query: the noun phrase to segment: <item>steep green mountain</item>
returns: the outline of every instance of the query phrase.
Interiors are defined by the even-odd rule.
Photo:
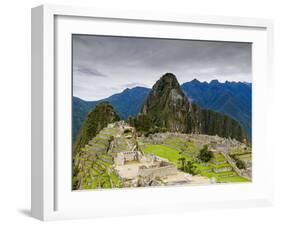
[[[187,132],[189,126],[188,117],[188,113],[190,109],[190,105],[185,95],[182,91],[178,82],[176,78],[173,74],[167,73],[160,78],[155,84],[149,94],[141,110],[141,114],[148,117],[153,125],[162,128],[166,128],[170,131],[176,131]]]
[[[114,108],[121,119],[126,119],[130,116],[134,116],[138,114],[148,93],[150,89],[143,87],[135,87],[130,89],[126,89],[122,92],[111,96],[105,99],[97,101],[85,101],[77,97],[73,97],[73,103],[72,107],[73,115],[72,119],[73,125],[72,137],[74,141],[78,133],[79,129],[87,115],[89,111],[93,108],[99,103],[103,101],[109,102]]]
[[[242,141],[247,138],[244,130],[241,126],[239,122],[224,114],[210,110],[202,109],[197,105],[188,101],[187,97],[182,90],[175,76],[175,75],[168,73],[164,75],[156,82],[148,96],[143,106],[140,114],[134,118],[129,119],[130,124],[134,126],[140,131],[167,130],[172,132],[195,133],[199,133],[211,135],[217,135],[223,137],[230,137]]]
[[[198,104],[201,108],[209,109],[224,113],[239,121],[246,130],[248,135],[251,136],[251,116],[252,110],[251,101],[252,87],[251,83],[233,82],[228,82],[222,83],[217,80],[213,80],[209,83],[205,82],[201,82],[195,79],[193,80],[182,84],[182,90],[186,93],[188,97],[193,103]]]
[[[103,129],[105,127],[110,123],[120,120],[120,118],[114,110],[112,106],[111,106],[109,102],[101,102],[88,114],[80,129],[75,142],[73,148],[74,153],[76,153],[88,143],[90,139],[91,139],[97,135],[99,131]]]
[[[181,88],[188,97],[189,101],[198,105],[202,108],[212,110],[223,113],[239,121],[247,133],[249,138],[251,135],[251,93],[252,87],[251,83],[233,82],[228,82],[222,83],[215,80],[208,83],[199,81],[195,79],[193,80],[182,84]],[[100,101],[109,101],[120,117],[125,120],[130,116],[136,116],[140,111],[148,94],[151,89],[140,87],[134,87],[136,88],[126,89],[122,92],[111,96],[103,100],[97,101],[85,101],[76,97],[73,97],[73,115],[72,119],[73,123],[73,141],[80,130],[79,129],[90,110],[96,106]]]
[[[89,112],[95,107],[97,103],[95,102],[85,101],[79,98],[75,97],[73,97],[72,100],[72,138],[74,142],[74,139],[77,135],[81,126],[86,118]]]

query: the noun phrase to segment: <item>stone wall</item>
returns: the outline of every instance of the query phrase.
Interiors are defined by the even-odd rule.
[[[149,177],[153,178],[158,177],[164,177],[170,175],[176,174],[177,173],[177,169],[176,166],[172,165],[167,165],[169,166],[157,167],[149,167],[151,168],[140,167],[139,170],[138,175],[144,177]]]
[[[216,173],[223,172],[232,171],[232,167],[224,167],[222,168],[215,168],[212,170]]]
[[[125,160],[126,161],[131,161],[138,160],[138,155],[139,155],[137,151],[129,151],[127,152],[123,152]]]
[[[118,152],[115,158],[114,156],[114,164],[116,165],[120,165],[118,166],[123,165],[124,165],[125,161],[124,155],[121,151],[119,154]]]
[[[125,152],[121,152],[117,153],[116,157],[114,159],[114,163],[117,165],[124,165],[126,161],[139,161],[139,160],[141,156],[140,152],[136,151],[129,151]]]
[[[138,159],[140,163],[153,163],[154,161],[154,155],[149,154],[143,155],[140,154]]]

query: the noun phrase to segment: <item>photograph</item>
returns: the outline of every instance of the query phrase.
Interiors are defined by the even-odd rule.
[[[234,183],[251,183],[252,179],[252,42],[239,42],[175,39],[147,37],[112,36],[77,34],[72,34],[72,113],[72,159],[72,190],[133,188],[157,186],[178,186],[223,184]]]

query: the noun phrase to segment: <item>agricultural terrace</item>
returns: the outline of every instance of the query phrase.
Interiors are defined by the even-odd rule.
[[[236,172],[232,170],[232,168],[223,155],[219,153],[214,153],[214,157],[207,163],[201,162],[197,159],[197,157],[201,149],[192,142],[179,137],[169,137],[160,144],[156,144],[142,143],[141,147],[144,153],[152,153],[160,157],[165,158],[179,167],[180,167],[180,163],[179,158],[185,157],[186,161],[191,161],[196,167],[196,173],[209,178],[215,178],[217,182],[225,183],[230,182],[244,182],[249,181],[242,177],[238,176]]]

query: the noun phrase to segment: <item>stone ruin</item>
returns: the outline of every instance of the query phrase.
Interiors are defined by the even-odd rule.
[[[222,152],[227,152],[232,149],[235,148],[239,147],[239,148],[243,149],[247,148],[247,145],[236,140],[237,139],[226,138],[220,137],[217,135],[211,136],[213,135],[197,134],[185,134],[173,132],[167,132],[165,133],[161,133],[151,134],[147,137],[143,137],[144,142],[147,143],[156,144],[160,144],[164,142],[167,138],[172,137],[178,137],[184,140],[194,142],[199,148],[203,148],[204,145],[208,145],[211,149]]]
[[[116,157],[114,157],[114,161],[115,165],[120,166],[124,165],[126,162],[135,161],[140,161],[141,157],[141,153],[138,151],[123,151],[125,152],[120,152],[116,154]]]
[[[170,163],[165,159],[157,156],[153,154],[149,154],[143,155],[141,152],[137,151],[126,151],[128,152],[123,152],[117,153],[116,157],[114,159],[114,164],[117,166],[123,166],[127,163],[130,162],[135,161],[141,165],[138,167],[138,171],[137,176],[153,178],[160,177],[164,177],[175,174],[177,173],[177,169],[175,165]]]
[[[162,162],[158,165],[153,165],[146,167],[145,165],[140,167],[139,168],[139,173],[138,171],[139,176],[145,177],[149,177],[153,178],[158,177],[164,177],[175,174],[177,173],[177,169],[175,165],[167,163],[168,164],[162,164],[165,162]]]

